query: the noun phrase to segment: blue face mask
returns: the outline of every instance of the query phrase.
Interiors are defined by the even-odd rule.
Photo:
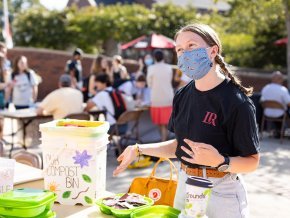
[[[148,58],[144,60],[145,64],[148,66],[153,64],[154,62],[152,58]]]
[[[181,56],[178,57],[178,66],[181,71],[189,77],[195,80],[198,80],[204,77],[210,70],[213,65],[212,61],[209,58],[207,52],[207,48],[197,48],[199,49],[195,49],[188,51],[184,51]]]

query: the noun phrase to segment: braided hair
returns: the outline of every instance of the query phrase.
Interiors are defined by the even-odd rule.
[[[209,46],[214,46],[215,44],[218,48],[218,53],[216,57],[215,58],[215,62],[220,66],[221,72],[222,73],[231,80],[233,84],[237,86],[244,94],[248,96],[252,95],[253,91],[252,87],[247,88],[247,87],[242,86],[241,82],[237,76],[228,68],[226,63],[221,55],[222,51],[222,46],[219,38],[216,32],[210,27],[208,25],[195,23],[196,24],[191,24],[184,27],[179,30],[175,35],[174,39],[176,40],[177,36],[182,32],[192,32],[200,36]]]

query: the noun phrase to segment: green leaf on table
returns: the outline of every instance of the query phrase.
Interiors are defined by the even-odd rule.
[[[67,191],[63,193],[62,197],[65,198],[69,198],[71,194],[71,191]]]
[[[82,174],[82,178],[83,178],[85,182],[90,183],[92,182],[91,178],[87,175],[86,174]]]
[[[91,198],[87,196],[84,197],[85,201],[89,204],[92,204],[93,202]]]

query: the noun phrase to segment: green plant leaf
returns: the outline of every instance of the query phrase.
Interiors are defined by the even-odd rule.
[[[83,178],[85,182],[90,183],[92,182],[91,178],[87,175],[86,174],[82,174],[82,178]]]
[[[91,198],[87,196],[84,197],[85,201],[89,204],[92,204],[93,202]]]
[[[71,194],[71,191],[67,191],[63,193],[62,197],[65,198],[69,198]]]

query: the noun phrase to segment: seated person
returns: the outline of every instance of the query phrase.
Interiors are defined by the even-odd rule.
[[[104,109],[107,111],[106,116],[109,123],[111,127],[109,131],[109,133],[111,133],[115,127],[116,120],[115,117],[115,110],[114,106],[110,93],[113,89],[111,85],[110,78],[107,74],[101,74],[97,76],[96,75],[95,81],[97,89],[97,94],[91,99],[87,102],[87,107],[86,105],[85,111],[89,111],[93,108],[96,107],[99,109]],[[124,125],[124,129],[120,129],[122,125],[118,127],[122,133],[126,132],[126,125]]]
[[[279,102],[283,105],[285,109],[284,110],[280,109],[275,109],[267,108],[264,110],[264,114],[268,117],[278,118],[283,116],[284,113],[287,109],[287,107],[290,107],[290,95],[286,87],[282,85],[283,83],[283,75],[278,71],[272,73],[272,79],[271,77],[272,82],[264,87],[261,92],[261,101],[271,100]],[[281,129],[281,123],[274,123],[276,131],[277,130]],[[275,136],[279,137],[278,135]],[[289,113],[289,108],[288,111]],[[276,133],[279,134],[278,132]]]
[[[141,107],[146,106],[150,106],[150,90],[147,86],[146,88],[146,77],[142,74],[138,76],[135,83],[136,89],[136,106]]]
[[[72,113],[79,113],[83,112],[83,96],[81,92],[81,91],[71,87],[72,83],[70,75],[64,74],[60,76],[59,81],[59,89],[56,90],[47,95],[44,99],[39,105],[37,109],[37,114],[41,115],[44,114],[52,114],[55,120],[56,119],[60,119]]]
[[[133,96],[135,92],[135,88],[134,83],[132,80],[124,80],[122,84],[116,88],[118,89],[118,90],[122,92],[126,95],[129,96]]]
[[[115,112],[114,109],[113,103],[108,91],[112,91],[113,89],[111,86],[110,80],[108,75],[104,74],[101,74],[95,77],[95,84],[97,89],[97,93],[93,98],[88,101],[86,106],[85,111],[89,111],[93,108],[96,107],[99,109],[104,109],[107,111],[107,115],[106,115],[108,122],[112,125],[116,123],[116,119],[114,117]]]

